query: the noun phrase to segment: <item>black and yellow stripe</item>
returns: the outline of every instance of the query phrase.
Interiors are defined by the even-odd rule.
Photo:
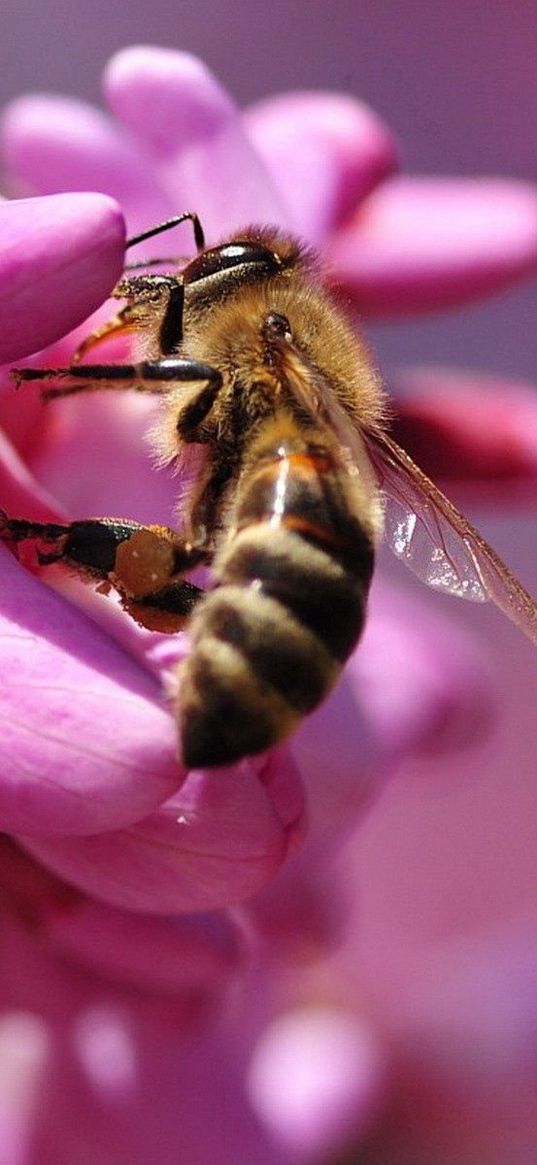
[[[283,440],[274,421],[257,442],[257,455],[239,488],[232,529],[217,557],[215,568],[219,584],[199,605],[191,621],[192,653],[184,666],[181,693],[181,720],[184,762],[192,767],[222,765],[262,751],[282,739],[327,696],[358,639],[364,623],[366,601],[373,568],[374,548],[355,495],[333,449],[286,422]]]

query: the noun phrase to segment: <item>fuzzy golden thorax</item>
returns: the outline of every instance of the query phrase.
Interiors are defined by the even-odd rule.
[[[223,377],[223,386],[199,434],[200,442],[215,441],[229,450],[240,450],[257,424],[282,406],[297,411],[286,381],[286,366],[292,352],[296,353],[304,381],[311,380],[332,390],[354,425],[374,427],[382,418],[382,396],[378,378],[371,366],[369,354],[323,288],[296,272],[257,284],[242,286],[222,302],[190,311],[188,294],[186,300],[184,340],[180,354],[208,364],[217,369]],[[183,388],[167,394],[163,424],[158,435],[158,445],[165,458],[172,458],[178,454],[177,418],[191,395]],[[289,357],[281,342],[271,342],[264,327],[266,319],[274,313],[288,320],[290,331]],[[303,386],[306,395],[309,387],[306,382]]]

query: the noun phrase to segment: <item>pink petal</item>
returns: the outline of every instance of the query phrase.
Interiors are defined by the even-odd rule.
[[[338,233],[329,250],[329,262],[333,277],[350,291],[360,312],[376,316],[386,316],[448,307],[508,286],[537,268],[537,192],[532,186],[519,182],[490,179],[405,178],[390,179],[375,191],[360,208],[352,224]]]
[[[24,516],[35,521],[56,522],[64,520],[65,516],[53,498],[34,478],[4,434],[0,430],[0,496],[3,506],[11,516]]]
[[[109,514],[128,517],[141,522],[172,524],[180,488],[178,479],[169,468],[156,468],[148,431],[159,407],[153,400],[135,393],[94,393],[46,405],[46,420],[50,422],[44,440],[27,456],[32,470],[68,511],[78,518]]]
[[[420,1146],[426,1146],[427,1161],[508,1163],[533,1161],[537,1125],[537,1096],[535,1086],[535,1065],[537,1049],[536,934],[534,905],[521,914],[520,904],[506,925],[502,886],[494,903],[503,919],[489,930],[474,918],[448,941],[439,939],[437,910],[434,919],[434,937],[412,949],[413,939],[406,939],[403,962],[390,969],[390,984],[382,1001],[373,983],[373,995],[389,1035],[397,1086],[375,1142],[379,1160],[423,1160]],[[453,914],[454,902],[450,899],[449,910]],[[360,977],[359,993],[365,986]]]
[[[161,1015],[158,1022],[144,1024],[142,1007],[98,1001],[80,1011],[58,1049],[52,1085],[43,1098],[38,1140],[52,1149],[45,1165],[93,1165],[97,1145],[99,1165],[217,1165],[291,1165],[290,1159],[275,1147],[254,1116],[244,1094],[243,1053],[230,1038],[224,1039],[215,1027],[192,1022],[174,1026],[172,1016]],[[115,1077],[113,1055],[117,1048],[118,1071]]]
[[[68,958],[91,972],[128,986],[161,994],[183,996],[185,1005],[196,1006],[205,993],[221,993],[242,962],[242,952],[236,928],[224,912],[211,915],[189,915],[168,919],[125,912],[82,898],[68,909],[54,911],[41,925],[49,946],[64,959]]]
[[[284,1146],[301,1160],[335,1160],[349,1142],[356,1143],[363,1137],[377,1109],[383,1084],[384,1068],[381,1054],[371,1033],[350,1013],[320,1006],[293,1010],[275,1019],[262,1036],[255,1051],[249,1074],[249,1091],[255,1109],[270,1131]]]
[[[401,762],[411,763],[420,753],[446,759],[453,753],[462,757],[493,728],[498,693],[491,684],[489,655],[481,655],[441,605],[437,616],[427,610],[427,596],[417,602],[377,582],[373,591],[370,615],[363,641],[352,658],[334,694],[319,711],[307,719],[291,741],[291,749],[303,773],[309,808],[307,844],[249,906],[249,915],[256,930],[272,948],[278,960],[292,962],[325,954],[340,945],[348,923],[347,914],[354,897],[352,879],[337,874],[343,834],[364,819]]]
[[[3,830],[47,834],[83,834],[103,828],[113,829],[139,819],[160,804],[180,783],[183,775],[176,762],[176,732],[172,717],[166,712],[160,686],[90,620],[26,571],[2,548],[0,558],[2,573],[0,637],[3,674],[11,679],[2,689],[2,714],[3,764],[0,779],[0,812]]]
[[[478,1089],[483,1082],[493,1086],[520,1083],[527,1074],[534,1094],[534,1068],[537,1051],[537,930],[534,910],[530,907],[528,914],[519,913],[488,928],[479,928],[422,949],[402,967],[398,991],[393,996],[391,1022],[398,1030],[398,1036],[416,1043],[444,1074],[455,1077],[464,1068],[465,1084]],[[433,986],[439,975],[444,979],[441,1002]]]
[[[271,950],[271,958],[284,968],[312,962],[329,955],[340,947],[345,933],[348,914],[347,896],[342,887],[341,880],[334,876],[334,859],[341,849],[341,836],[332,834],[327,840],[326,834],[317,839],[308,840],[305,846],[287,862],[272,881],[245,908],[251,933]]]
[[[91,190],[109,194],[121,204],[131,232],[160,221],[172,213],[174,209],[155,179],[151,162],[104,113],[81,101],[43,94],[27,96],[14,101],[6,109],[0,129],[0,140],[12,186],[20,193],[45,194],[74,190]]]
[[[112,109],[152,157],[154,172],[178,212],[191,209],[199,212],[208,240],[213,240],[251,222],[285,222],[283,209],[262,164],[243,131],[239,114],[232,102],[203,63],[190,54],[149,47],[132,47],[113,57],[105,73],[105,90]],[[191,242],[191,230],[182,236]]]
[[[160,967],[164,989],[158,990],[159,956],[174,953],[156,942],[154,949],[154,989],[140,990],[138,985],[117,982],[96,972],[85,973],[75,954],[62,957],[60,943],[54,955],[43,932],[17,917],[2,915],[1,973],[4,1001],[7,996],[11,1012],[34,1021],[27,1029],[19,1022],[12,1024],[5,1063],[5,1109],[0,1102],[0,1161],[7,1165],[91,1165],[98,1149],[98,1165],[149,1165],[158,1156],[158,1165],[253,1162],[257,1165],[290,1165],[290,1161],[270,1143],[253,1114],[244,1094],[244,1027],[231,1017],[231,1035],[201,1014],[196,992],[173,996],[172,968]],[[208,984],[210,967],[200,958],[202,994]],[[19,1155],[12,1160],[1,1153],[13,1145]],[[15,1118],[8,1128],[4,1137],[3,1113]],[[11,1081],[22,1060],[25,1071]],[[134,936],[126,919],[128,941]],[[154,938],[162,920],[153,920],[155,925]],[[28,1145],[32,1155],[20,1157]],[[174,924],[162,919],[163,930]]]
[[[190,774],[180,793],[153,815],[125,832],[109,832],[96,837],[47,839],[27,836],[21,841],[26,849],[53,871],[89,894],[122,908],[160,913],[211,910],[237,902],[255,894],[274,874],[284,860],[295,833],[300,826],[303,810],[297,775],[292,765],[276,752],[265,764],[261,780],[251,762],[229,768]],[[283,803],[278,783],[283,775],[287,783],[295,786],[295,794]],[[288,812],[293,803],[293,816]]]
[[[0,287],[4,290],[0,297],[0,363],[19,359],[51,343],[84,319],[108,296],[123,268],[124,224],[119,207],[109,198],[100,194],[53,194],[47,197],[0,203]]]
[[[25,385],[24,390],[19,392],[16,388],[6,365],[0,371],[0,415],[2,428],[20,455],[24,457],[43,439],[43,423],[44,419],[43,408],[38,385]]]
[[[457,369],[426,367],[408,370],[396,376],[397,413],[393,426],[394,436],[430,476],[463,488],[465,498],[507,505],[524,500],[534,503],[537,498],[537,400],[535,389],[528,385]]]
[[[490,730],[497,692],[489,676],[489,662],[456,625],[456,611],[445,610],[445,602],[437,615],[427,609],[427,594],[416,600],[377,581],[373,589],[365,634],[334,692],[315,714],[306,720],[292,738],[291,749],[307,784],[311,831],[321,833],[343,822],[348,824],[354,813],[362,814],[396,765],[413,753],[433,749],[438,754],[472,745]]]
[[[51,1051],[51,1043],[46,1023],[29,1011],[4,1010],[0,1019],[0,1159],[3,1165],[25,1165],[33,1158],[33,1137],[34,1123],[39,1110],[43,1081],[46,1077]]]
[[[245,112],[243,124],[292,215],[292,224],[299,235],[318,245],[326,235],[348,217],[371,190],[396,167],[396,145],[388,130],[368,106],[346,95],[326,92],[296,92],[283,94],[260,101]]]

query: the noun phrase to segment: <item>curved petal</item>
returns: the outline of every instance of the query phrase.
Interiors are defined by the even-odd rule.
[[[108,197],[96,194],[74,193],[0,203],[0,289],[0,363],[22,358],[53,342],[83,320],[107,297],[122,271],[124,250],[124,222],[118,205]]]
[[[176,761],[176,730],[171,716],[165,711],[160,686],[89,619],[23,569],[5,549],[1,549],[0,648],[3,674],[10,682],[3,685],[0,700],[2,723],[3,761],[0,779],[0,815],[4,831],[38,834],[81,834],[119,827],[143,817],[173,793],[184,775]]]
[[[180,792],[156,813],[127,831],[109,832],[95,837],[46,839],[25,836],[20,842],[32,855],[69,882],[110,904],[134,910],[158,913],[211,910],[235,903],[255,894],[279,868],[300,825],[303,809],[297,773],[285,754],[274,753],[267,761],[259,778],[252,762],[204,773],[191,773]],[[291,787],[282,797],[282,783]]]
[[[464,370],[430,366],[404,370],[395,377],[396,409],[393,425],[394,436],[430,476],[463,490],[465,499],[508,505],[524,500],[531,504],[537,500],[537,395],[533,386]]]
[[[195,1011],[198,1005],[217,990],[221,990],[242,964],[245,951],[236,925],[226,913],[200,914],[163,919],[121,911],[89,899],[51,874],[5,837],[0,843],[2,878],[2,904],[10,917],[25,920],[51,958],[56,957],[91,975],[96,973],[110,982],[165,996],[169,1000],[176,995],[178,1004]]]
[[[17,99],[7,106],[0,127],[0,139],[9,179],[17,193],[46,195],[62,191],[82,190],[97,191],[110,195],[120,203],[132,233],[165,218],[175,210],[155,179],[150,159],[131,143],[125,133],[101,111],[79,100],[45,94],[36,94]]]
[[[205,65],[192,55],[164,49],[140,46],[127,49],[113,57],[105,72],[105,89],[111,108],[153,158],[154,171],[178,211],[193,209],[199,213],[208,239],[212,241],[251,222],[285,222],[284,210],[265,170],[242,128],[239,112]],[[191,231],[184,234],[190,249]]]
[[[396,145],[392,135],[370,108],[352,97],[337,93],[312,92],[289,92],[260,101],[245,112],[243,119],[245,129],[292,214],[293,227],[300,235],[316,245],[324,241],[326,236],[348,217],[377,184],[395,169],[397,161]]]
[[[369,316],[391,316],[448,307],[501,289],[537,269],[537,189],[521,182],[491,179],[403,178],[387,180],[362,204],[352,224],[338,233],[329,249],[329,261],[334,280],[349,289],[360,311]]]

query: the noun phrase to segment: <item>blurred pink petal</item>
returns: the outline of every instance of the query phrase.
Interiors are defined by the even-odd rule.
[[[384,1070],[383,1057],[372,1033],[350,1013],[334,1009],[311,1006],[283,1013],[265,1030],[255,1050],[249,1073],[249,1092],[256,1111],[276,1139],[301,1160],[315,1161],[334,1160],[350,1141],[358,1140],[363,1136],[377,1109],[382,1090]]]
[[[352,882],[337,875],[337,859],[349,830],[369,812],[400,765],[420,754],[437,757],[460,754],[463,765],[465,752],[494,733],[494,719],[501,696],[491,680],[490,660],[448,617],[428,615],[424,604],[376,582],[365,636],[329,701],[303,724],[291,741],[291,749],[304,776],[309,808],[308,835],[305,846],[248,906],[248,914],[256,930],[284,963],[310,960],[340,945],[354,897]]]
[[[265,99],[252,106],[244,113],[243,124],[292,215],[292,225],[300,236],[317,245],[325,241],[327,234],[348,218],[365,196],[396,167],[397,158],[395,142],[388,129],[367,105],[343,94],[313,91],[288,93]]]
[[[393,425],[394,436],[431,477],[463,487],[465,495],[485,501],[507,505],[525,499],[529,502],[537,501],[537,399],[534,387],[469,371],[437,367],[423,367],[398,373],[395,378],[396,416]]]
[[[161,918],[117,910],[104,904],[83,898],[68,910],[56,911],[46,921],[46,942],[63,958],[68,958],[91,971],[119,983],[168,996],[182,995],[184,1003],[192,1009],[204,1000],[204,996],[224,994],[225,986],[241,967],[243,955],[237,929],[226,914],[186,915],[176,918]]]
[[[17,390],[6,365],[0,368],[0,405],[2,429],[16,449],[19,455],[25,458],[30,451],[40,445],[47,427],[38,385],[25,385],[23,391]],[[25,364],[32,363],[27,358]]]
[[[151,162],[117,125],[102,112],[83,102],[73,99],[45,94],[36,94],[17,99],[6,107],[0,129],[0,139],[9,179],[16,193],[45,195],[61,191],[78,190],[98,191],[110,195],[120,203],[131,233],[165,218],[175,210],[154,178]]]
[[[116,906],[157,913],[211,910],[237,902],[256,893],[282,864],[302,820],[303,806],[299,781],[290,760],[269,756],[259,776],[252,762],[206,773],[191,773],[179,793],[154,815],[124,831],[83,838],[22,838],[24,847],[53,871],[86,892]],[[282,798],[281,781],[290,786]]]
[[[401,978],[393,998],[400,997],[390,1020],[400,1042],[413,1042],[444,1074],[457,1078],[464,1062],[466,1084],[494,1087],[530,1073],[532,1081],[537,1063],[537,919],[533,910],[529,915],[522,915],[484,931],[460,935],[421,952],[401,968]],[[440,976],[443,982],[441,999],[436,988]]]
[[[121,1006],[96,1004],[80,1011],[73,1026],[73,1036],[63,1057],[56,1056],[54,1083],[45,1092],[38,1128],[47,1146],[62,1152],[61,1158],[54,1152],[45,1165],[94,1164],[97,1145],[99,1165],[214,1165],[291,1165],[290,1158],[272,1143],[253,1113],[244,1094],[243,1064],[232,1041],[223,1037],[212,1026],[208,1031],[199,1024],[173,1028],[169,1019],[150,1025],[135,1013],[133,1019]]]
[[[438,753],[462,749],[482,739],[490,731],[498,693],[490,676],[489,661],[449,617],[443,603],[444,616],[426,611],[425,602],[418,601],[375,581],[364,638],[346,668],[342,679],[324,705],[302,724],[292,739],[291,748],[307,785],[312,832],[352,820],[353,813],[362,813],[373,797],[377,796],[394,767],[410,754],[431,749]]]
[[[65,516],[60,507],[53,498],[33,477],[28,468],[2,431],[0,431],[0,504],[12,517],[21,515],[34,521],[57,522],[64,520]]]
[[[387,316],[448,307],[499,290],[537,269],[537,189],[521,182],[496,179],[402,178],[390,179],[376,189],[359,208],[353,222],[338,233],[329,246],[328,257],[332,278],[349,290],[359,311],[366,315]]]
[[[286,222],[286,214],[263,166],[242,128],[238,110],[205,65],[192,55],[171,50],[139,46],[126,49],[111,59],[105,74],[105,88],[111,109],[151,156],[153,170],[177,210],[196,210],[200,216],[209,242],[253,222]],[[190,230],[183,235],[190,242],[192,235]]]
[[[38,1016],[27,1011],[4,1011],[0,1018],[0,1159],[3,1165],[26,1165],[33,1160],[32,1144],[34,1123],[39,1107],[43,1080],[46,1074],[51,1050],[51,1043],[46,1024]]]
[[[485,1160],[493,1165],[532,1162],[537,1132],[537,1093],[534,1085],[537,1060],[536,924],[534,904],[529,915],[521,915],[488,931],[480,928],[460,932],[448,942],[434,941],[415,950],[408,942],[395,972],[392,966],[390,987],[384,982],[380,1000],[372,982],[373,1007],[381,1013],[392,1057],[392,1093],[373,1136],[376,1161],[433,1161],[446,1165],[455,1161],[478,1165]],[[356,1144],[361,1144],[361,1128],[357,1127]]]
[[[231,1038],[207,1018],[187,991],[175,997],[165,986],[166,970],[159,988],[157,967],[146,991],[141,984],[118,983],[91,968],[85,974],[82,961],[51,947],[42,931],[2,912],[2,975],[4,1001],[14,1020],[5,1073],[16,1072],[22,1059],[29,1068],[5,1092],[13,1122],[0,1145],[16,1144],[20,1155],[28,1146],[32,1155],[6,1160],[6,1165],[91,1165],[97,1151],[99,1165],[146,1165],[158,1156],[159,1165],[216,1162],[233,1165],[243,1160],[262,1165],[291,1165],[290,1160],[272,1145],[250,1108],[244,1093],[244,1052],[235,1021]],[[38,1037],[26,1036],[19,1016],[24,1019],[30,1011]],[[202,992],[208,967],[201,958]],[[45,1056],[26,1054],[39,1052],[39,1035]],[[157,945],[154,951],[155,961],[164,951]]]
[[[154,399],[134,394],[114,392],[92,394],[47,404],[46,409],[48,427],[47,438],[27,456],[32,470],[68,511],[78,518],[109,514],[131,518],[141,522],[172,524],[180,484],[173,472],[166,468],[156,469],[149,437],[150,427],[158,409]]]
[[[0,234],[2,238],[0,263],[0,363],[19,359],[54,341],[89,315],[107,297],[123,268],[124,224],[118,204],[103,195],[74,193],[0,203]]]
[[[271,964],[285,974],[289,968],[309,968],[339,949],[346,933],[349,911],[349,899],[353,900],[353,888],[337,876],[336,862],[346,830],[344,825],[338,833],[325,831],[307,839],[305,845],[289,859],[273,879],[243,908],[248,929],[270,954]]]
[[[184,776],[176,761],[176,732],[172,717],[165,710],[160,686],[91,621],[23,569],[4,548],[0,559],[2,572],[0,638],[3,674],[11,678],[3,687],[1,701],[4,758],[0,782],[0,813],[3,830],[44,834],[92,832],[100,828],[114,828],[139,819],[169,797]]]

